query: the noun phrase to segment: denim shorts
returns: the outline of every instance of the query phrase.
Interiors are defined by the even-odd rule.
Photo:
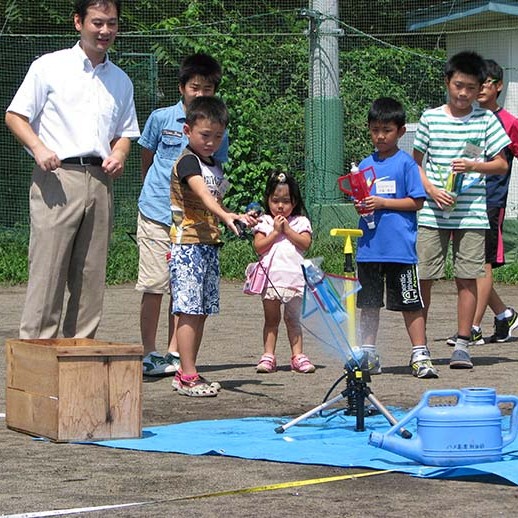
[[[201,244],[182,245],[171,244],[171,255],[169,263],[172,300],[172,312],[176,314],[207,315],[219,313],[219,280],[220,276],[219,261],[219,248],[213,245]]]

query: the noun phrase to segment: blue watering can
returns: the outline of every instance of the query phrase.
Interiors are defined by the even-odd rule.
[[[465,388],[460,390],[443,390],[427,391],[419,404],[389,430],[385,434],[372,432],[369,438],[369,444],[414,460],[424,465],[439,466],[458,466],[502,460],[502,449],[515,439],[518,431],[518,397],[513,395],[498,396],[493,388]],[[410,439],[405,439],[397,435],[398,431],[413,419],[417,419],[417,433]],[[503,416],[499,407],[499,403],[511,403],[513,406],[509,428],[503,432],[502,427]],[[457,398],[456,405],[430,405],[430,398],[435,397],[453,397]]]

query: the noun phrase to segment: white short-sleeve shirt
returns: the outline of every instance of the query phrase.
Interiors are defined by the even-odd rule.
[[[103,159],[111,153],[110,142],[117,137],[137,138],[140,134],[136,114],[133,96],[133,85],[127,74],[111,62],[107,55],[104,62],[94,68],[78,42],[74,47],[43,55],[32,63],[24,79],[7,110],[27,117],[34,131],[46,146],[57,154],[60,159],[77,156],[99,156]]]

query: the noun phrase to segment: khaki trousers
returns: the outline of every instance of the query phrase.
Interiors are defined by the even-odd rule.
[[[25,303],[20,324],[20,338],[53,338],[58,335],[63,309],[66,289],[69,293],[63,324],[63,337],[94,338],[101,319],[106,272],[106,261],[113,219],[113,204],[112,181],[99,167],[64,164],[53,172],[46,172],[37,167],[33,170],[30,191],[30,212],[31,228],[29,250],[29,278]]]

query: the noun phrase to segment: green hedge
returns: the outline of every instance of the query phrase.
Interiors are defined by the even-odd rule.
[[[27,253],[29,238],[28,231],[23,228],[0,230],[0,284],[20,284],[27,282]],[[132,236],[125,232],[114,231],[108,257],[107,272],[107,284],[112,285],[135,282],[138,270],[138,249]],[[222,277],[231,280],[243,280],[245,267],[248,263],[257,260],[250,239],[241,240],[226,234],[226,241],[220,253]],[[323,266],[326,272],[339,274],[343,272],[343,240],[325,235],[316,236],[307,257],[324,257]],[[495,281],[518,285],[518,220],[507,220],[505,226],[504,233],[508,264],[494,271]],[[452,277],[451,260],[447,267],[448,277]]]

